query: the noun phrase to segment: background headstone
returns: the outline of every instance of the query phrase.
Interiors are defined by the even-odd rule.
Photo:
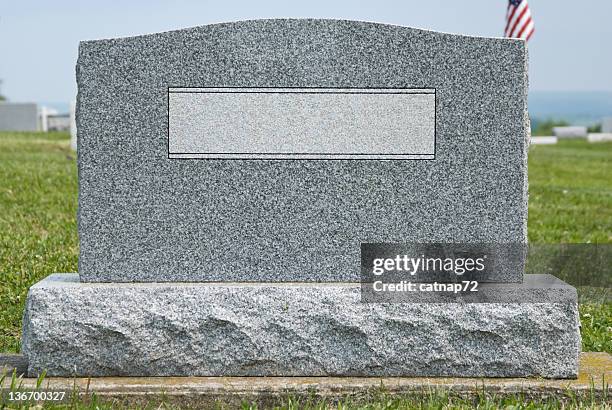
[[[41,106],[39,110],[38,116],[39,124],[39,130],[42,132],[48,132],[49,130],[48,123],[49,109],[45,106]]]
[[[612,117],[607,117],[603,119],[602,124],[602,128],[601,132],[604,133],[612,133]]]
[[[18,103],[0,102],[0,130],[5,131],[36,131],[39,129],[38,120],[38,109],[36,103]]]
[[[554,136],[532,136],[531,139],[531,144],[534,145],[546,145],[557,144],[558,142],[558,138]]]
[[[612,133],[589,133],[587,139],[590,142],[601,142],[612,141]]]
[[[70,113],[69,111],[70,123],[69,128],[71,137],[70,142],[71,149],[75,151],[77,150],[77,140],[76,117],[76,102],[72,101],[70,104]]]
[[[69,131],[70,125],[70,118],[69,114],[65,113],[58,114],[58,113],[51,114],[47,113],[47,125],[48,131]]]
[[[552,131],[554,135],[558,138],[586,138],[587,134],[587,127],[581,126],[560,126],[558,127],[553,127]]]

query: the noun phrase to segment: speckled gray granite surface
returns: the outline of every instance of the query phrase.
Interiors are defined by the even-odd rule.
[[[439,304],[427,303],[395,304],[368,304],[360,302],[359,285],[346,283],[258,284],[254,283],[96,284],[79,283],[77,275],[51,275],[30,289],[24,320],[22,349],[29,362],[29,375],[34,376],[46,368],[48,376],[167,376],[174,375],[273,376],[277,375],[442,376],[490,377],[535,376],[568,378],[577,376],[580,341],[576,300],[544,298],[542,303]]]
[[[435,90],[430,89],[318,88],[170,88],[169,93],[169,158],[255,159],[435,159]]]
[[[135,37],[81,42],[77,66],[80,271],[82,281],[358,281],[361,242],[524,242],[526,238],[526,161],[528,140],[526,47],[521,40],[469,37],[368,22],[308,20],[261,20],[219,24]],[[268,87],[419,88],[436,90],[436,123],[435,160],[311,160],[213,160],[168,158],[168,87]],[[522,269],[490,279],[520,282]]]

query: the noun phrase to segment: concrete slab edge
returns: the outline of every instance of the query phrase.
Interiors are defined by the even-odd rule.
[[[135,400],[164,398],[169,401],[182,400],[226,401],[231,400],[271,400],[289,397],[337,399],[341,397],[364,397],[382,393],[392,395],[408,394],[412,395],[427,394],[436,391],[451,393],[460,396],[471,396],[483,393],[499,396],[522,394],[526,397],[539,398],[554,396],[589,395],[597,399],[609,399],[611,394],[610,381],[612,377],[612,356],[604,352],[586,352],[581,354],[579,375],[577,379],[507,378],[483,378],[367,377],[111,377],[89,378],[46,378],[42,385],[42,390],[77,392],[84,397],[93,393],[102,398],[115,398],[123,400]],[[0,356],[0,369],[9,374],[16,363],[22,370],[25,359],[22,355],[4,354]],[[20,378],[22,390],[36,389],[37,378]],[[10,385],[10,378],[6,378],[0,388],[7,389]]]

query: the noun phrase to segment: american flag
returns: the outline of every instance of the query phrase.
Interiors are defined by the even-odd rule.
[[[524,39],[526,41],[530,39],[534,31],[534,25],[529,7],[526,0],[509,0],[506,17],[506,21],[505,36],[507,37]]]

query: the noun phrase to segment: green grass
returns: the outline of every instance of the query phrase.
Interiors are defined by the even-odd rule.
[[[529,241],[539,243],[612,243],[612,143],[591,144],[581,140],[561,140],[558,145],[540,146],[532,146],[529,153],[529,212],[528,227]]]
[[[19,351],[20,324],[27,290],[29,286],[53,272],[72,272],[77,270],[78,243],[76,229],[77,188],[76,179],[75,154],[69,148],[69,136],[64,133],[41,134],[37,133],[1,133],[0,138],[0,339],[0,351]]]
[[[558,145],[546,146],[532,146],[529,153],[529,210],[528,227],[529,241],[535,243],[612,243],[612,144],[590,144],[582,140],[561,140]],[[604,351],[612,354],[612,303],[589,303],[589,299],[582,297],[580,311],[583,351]]]
[[[561,140],[557,145],[545,146],[532,146],[529,153],[529,208],[528,229],[529,241],[533,243],[604,243],[608,244],[612,242],[612,144],[590,144],[582,140]],[[589,303],[588,299],[581,298],[580,313],[582,328],[583,350],[612,352],[612,303]]]
[[[28,287],[49,274],[56,272],[72,272],[77,270],[78,241],[76,226],[77,191],[75,155],[69,148],[69,136],[64,133],[0,133],[0,351],[18,352],[22,314]],[[535,146],[530,150],[529,165],[530,194],[529,211],[529,241],[542,243],[587,242],[612,243],[612,144],[589,144],[583,141],[561,141],[557,146]],[[571,408],[575,405],[590,406],[588,400],[560,402],[558,398],[529,402],[520,397],[478,397],[474,399],[456,398],[442,392],[422,397],[380,397],[361,404],[347,401],[332,404],[339,408],[397,409],[402,408],[469,408],[476,406],[483,408],[557,408],[562,405]],[[582,303],[580,307],[582,326],[583,350],[612,352],[612,303]],[[122,408],[121,403],[76,400],[68,408]],[[327,408],[331,402],[297,403],[288,399],[279,408]],[[10,404],[0,401],[0,408]]]
[[[85,398],[74,395],[67,402],[60,404],[51,402],[37,403],[26,403],[18,405],[10,402],[6,402],[6,408],[24,409],[75,410],[100,410],[147,409],[151,410],[168,409],[233,409],[256,410],[262,409],[293,410],[395,410],[418,409],[484,409],[488,410],[499,409],[509,410],[588,409],[608,409],[612,408],[610,404],[603,403],[602,400],[577,397],[562,399],[551,397],[539,399],[532,399],[521,396],[490,397],[483,395],[471,399],[450,395],[446,392],[441,392],[432,391],[425,395],[401,396],[395,395],[387,397],[374,396],[365,400],[353,400],[349,399],[333,400],[295,400],[288,398],[282,399],[273,404],[260,404],[246,401],[238,404],[218,401],[210,404],[212,406],[203,407],[197,403],[183,403],[179,405],[174,402],[152,399],[146,399],[135,402],[116,399],[104,399],[95,395]]]

